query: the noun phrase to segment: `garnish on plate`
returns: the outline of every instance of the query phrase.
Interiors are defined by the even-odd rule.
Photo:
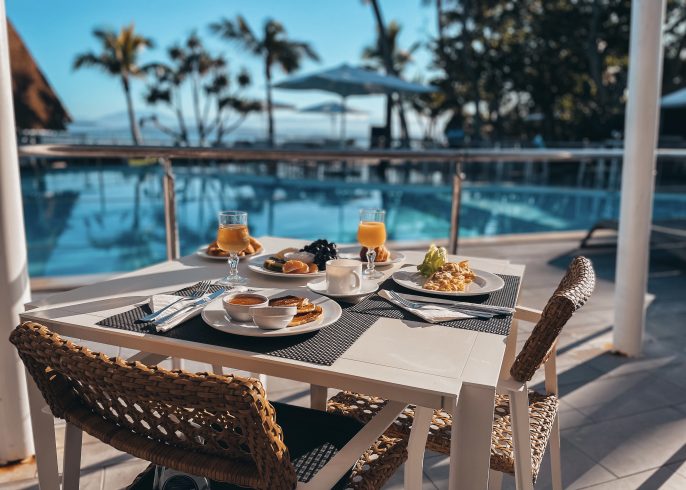
[[[434,244],[431,244],[424,258],[423,263],[417,266],[417,268],[422,275],[428,278],[442,267],[447,261],[447,250],[443,247],[438,247]]]

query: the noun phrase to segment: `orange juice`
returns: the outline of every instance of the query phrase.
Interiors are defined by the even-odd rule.
[[[229,225],[223,225],[219,227],[217,235],[217,244],[220,249],[226,252],[238,253],[248,247],[249,243],[249,233],[247,225],[243,224],[231,224]]]
[[[363,246],[369,248],[375,248],[384,245],[386,238],[386,231],[384,222],[361,221],[359,224],[357,238],[359,243]]]

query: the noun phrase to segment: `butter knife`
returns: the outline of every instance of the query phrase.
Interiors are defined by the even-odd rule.
[[[452,306],[460,308],[464,308],[481,311],[500,314],[511,315],[515,312],[514,308],[490,305],[485,305],[481,304],[437,298],[416,295],[403,293],[398,293],[399,296],[407,300],[423,303],[432,304]]]
[[[178,314],[184,312],[188,310],[208,303],[223,294],[227,289],[223,288],[205,297],[200,299],[170,314],[152,321],[156,325],[160,325],[167,322]]]

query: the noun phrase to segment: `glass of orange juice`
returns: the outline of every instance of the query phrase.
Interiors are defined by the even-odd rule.
[[[381,209],[361,209],[357,237],[358,241],[362,246],[367,248],[367,267],[363,274],[364,278],[369,279],[376,279],[380,278],[384,275],[375,270],[376,248],[384,245],[386,240],[385,215],[385,211]]]
[[[228,262],[229,270],[228,275],[219,281],[218,284],[226,286],[233,286],[247,283],[247,279],[238,275],[238,253],[248,247],[249,243],[249,233],[247,223],[248,216],[247,212],[241,211],[222,211],[218,213],[218,222],[217,243],[219,248],[223,251],[229,254]]]

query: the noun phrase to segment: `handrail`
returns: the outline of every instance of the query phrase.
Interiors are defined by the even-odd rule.
[[[462,163],[529,162],[539,161],[552,162],[585,161],[595,159],[619,159],[623,157],[623,148],[539,149],[440,149],[433,150],[377,149],[362,150],[356,149],[296,149],[274,148],[224,148],[143,146],[48,144],[19,146],[19,153],[21,157],[58,158],[156,158],[164,168],[163,176],[167,251],[167,258],[172,259],[178,257],[178,234],[176,219],[172,159],[242,161],[309,161],[328,162],[345,160],[354,163],[371,163],[383,161],[436,162],[454,164],[452,181],[449,250],[452,254],[457,253],[462,180]],[[686,149],[672,148],[657,149],[657,156],[676,158],[686,158]]]
[[[485,162],[502,161],[515,162],[584,160],[598,158],[622,158],[623,148],[542,149],[435,149],[431,150],[375,149],[364,150],[354,149],[295,149],[273,148],[216,148],[194,147],[95,145],[47,144],[19,146],[19,155],[25,157],[54,157],[95,158],[99,157],[183,159],[206,160],[250,160],[293,161],[304,160],[331,161],[346,160],[362,162],[383,160],[457,162]],[[662,148],[657,150],[657,156],[663,157],[686,158],[686,149],[676,148]]]

